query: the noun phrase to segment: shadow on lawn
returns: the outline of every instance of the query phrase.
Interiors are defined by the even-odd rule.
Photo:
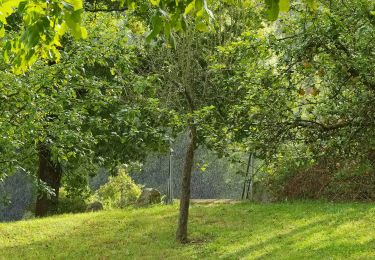
[[[375,259],[375,240],[371,235],[367,237],[366,231],[375,232],[375,225],[365,226],[365,223],[372,223],[371,219],[375,218],[374,208],[368,205],[357,205],[353,208],[347,207],[343,204],[334,205],[334,210],[327,206],[328,202],[325,207],[303,206],[298,210],[303,214],[296,218],[296,214],[285,211],[285,208],[278,212],[266,206],[262,210],[265,217],[256,216],[252,220],[254,224],[243,226],[241,233],[235,232],[226,236],[232,238],[236,236],[239,240],[217,252],[217,256],[224,259],[320,259],[334,258],[345,259]],[[251,212],[255,215],[262,206],[256,205]],[[358,237],[359,234],[363,234],[363,237]],[[246,236],[246,230],[248,230],[248,236]]]
[[[323,259],[332,258],[348,259],[356,254],[360,254],[364,252],[372,252],[369,250],[375,250],[374,245],[374,240],[371,240],[365,243],[359,243],[354,240],[351,242],[343,241],[341,236],[331,236],[329,241],[317,241],[301,247],[300,243],[317,233],[321,232],[323,227],[318,225],[326,224],[326,220],[320,220],[294,229],[283,234],[278,234],[260,242],[250,243],[245,242],[239,245],[238,249],[229,252],[221,255],[220,258],[229,259],[245,259],[249,258],[254,259],[272,258],[277,259],[314,259],[319,258]]]
[[[238,259],[242,258],[255,259],[269,258],[278,259],[352,258],[361,259],[368,259],[375,256],[374,226],[372,220],[375,216],[374,206],[362,204],[353,206],[336,204],[316,204],[312,203],[286,204],[277,203],[264,205],[254,204],[245,204],[210,206],[192,206],[190,230],[193,239],[198,237],[202,241],[184,246],[179,245],[173,240],[177,218],[177,208],[163,208],[152,210],[136,210],[130,214],[123,211],[113,212],[105,212],[83,215],[77,218],[77,222],[67,222],[68,227],[63,230],[57,230],[53,234],[39,230],[41,226],[35,226],[35,232],[42,234],[34,242],[16,243],[7,247],[0,245],[0,251],[10,258],[25,258],[42,259],[47,258],[68,259],[108,259],[215,259],[219,258],[230,259]],[[65,224],[65,217],[48,220],[49,225]],[[366,229],[370,235],[366,236]],[[372,226],[363,226],[368,223]]]

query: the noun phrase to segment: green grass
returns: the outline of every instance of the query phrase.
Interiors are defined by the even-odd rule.
[[[375,259],[375,204],[341,204],[310,202],[300,202],[296,203],[254,204],[245,203],[228,205],[192,205],[189,230],[192,242],[186,245],[180,245],[174,241],[174,236],[177,217],[177,206],[161,206],[149,208],[73,215],[64,215],[42,219],[0,224],[0,259],[146,259],[314,259]]]

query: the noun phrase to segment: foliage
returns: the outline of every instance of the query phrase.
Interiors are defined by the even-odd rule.
[[[0,225],[0,250],[2,259],[47,258],[53,255],[57,258],[115,258],[158,259],[165,258],[178,259],[182,257],[186,259],[215,259],[219,258],[234,259],[254,259],[263,257],[277,259],[320,259],[324,258],[343,259],[353,258],[366,259],[374,259],[373,241],[375,229],[374,222],[375,213],[373,204],[348,203],[294,202],[293,203],[257,204],[209,205],[192,205],[191,214],[191,243],[183,246],[176,243],[171,235],[175,226],[170,224],[175,221],[177,206],[159,206],[143,209],[107,211],[96,213],[66,215]]]
[[[291,16],[280,16],[281,22],[262,28],[257,31],[245,30],[241,36],[219,47],[219,54],[214,56],[214,76],[216,84],[227,91],[226,98],[232,102],[220,102],[222,114],[228,121],[222,126],[216,124],[210,130],[208,135],[213,141],[214,146],[225,154],[231,154],[233,150],[252,150],[257,152],[258,157],[264,160],[265,166],[263,171],[271,176],[278,175],[282,178],[311,168],[313,172],[317,162],[324,161],[327,156],[332,161],[349,160],[360,163],[372,158],[373,126],[373,116],[374,84],[373,80],[374,56],[371,52],[374,34],[374,17],[370,14],[374,8],[373,4],[367,1],[356,0],[348,2],[343,6],[337,2],[320,1],[319,9],[306,13],[304,6],[296,3],[291,6]],[[326,169],[333,176],[336,170],[328,165]],[[234,95],[243,97],[237,100]],[[319,180],[319,176],[315,175],[315,180]]]
[[[232,89],[224,87],[216,81],[216,73],[221,75],[221,71],[217,73],[212,67],[216,64],[214,58],[218,53],[220,46],[231,42],[241,35],[243,30],[247,29],[257,31],[261,26],[260,15],[255,5],[247,2],[235,1],[236,7],[220,3],[212,4],[212,10],[223,11],[212,24],[213,30],[197,30],[194,23],[190,21],[185,31],[180,34],[176,35],[176,49],[164,44],[148,46],[149,48],[144,59],[147,61],[149,74],[157,78],[158,98],[162,106],[172,111],[169,123],[173,136],[186,130],[190,125],[197,128],[198,141],[199,145],[205,145],[209,148],[216,148],[215,143],[222,141],[226,142],[225,137],[221,132],[228,124],[227,117],[225,110],[226,106],[242,99],[241,93],[233,93]]]
[[[90,200],[97,200],[103,203],[105,208],[123,208],[133,204],[136,202],[141,193],[141,187],[138,186],[127,173],[125,167],[119,167],[118,171],[116,176],[109,177],[109,181],[98,189]]]
[[[53,60],[58,62],[60,58],[59,49],[62,45],[62,38],[69,32],[75,39],[87,38],[87,31],[82,25],[82,16],[84,12],[123,12],[152,13],[149,22],[151,29],[147,37],[148,41],[158,36],[162,36],[175,47],[175,41],[174,32],[184,31],[187,27],[188,21],[191,17],[195,20],[196,30],[205,31],[211,27],[215,17],[214,13],[209,7],[209,3],[215,5],[214,1],[200,0],[151,0],[147,1],[129,0],[85,0],[68,0],[64,1],[52,0],[47,2],[39,0],[3,0],[0,5],[0,38],[3,38],[5,51],[4,56],[7,62],[11,62],[15,73],[25,72],[30,66],[40,58]],[[280,12],[288,12],[291,5],[290,0],[264,0],[266,17],[272,21],[276,20]],[[317,0],[303,0],[308,10],[314,12],[317,8]],[[223,5],[237,5],[235,0],[224,0]],[[244,5],[251,5],[251,0],[242,1]]]
[[[61,188],[59,194],[59,202],[57,210],[57,214],[70,213],[76,213],[83,212],[85,211],[87,206],[86,201],[84,196],[80,196],[75,194],[71,194],[67,192],[64,188]]]
[[[373,201],[375,198],[375,177],[373,165],[367,160],[363,161],[359,161],[353,158],[346,158],[329,157],[307,165],[300,165],[297,167],[290,161],[286,160],[277,164],[274,175],[269,175],[262,181],[268,182],[270,188],[279,199],[324,199],[332,201]]]
[[[375,171],[372,164],[367,161],[361,162],[350,161],[343,164],[333,177],[333,181],[329,185],[325,195],[335,200],[358,201],[375,201]]]
[[[373,198],[371,190],[375,187],[374,180],[372,149],[374,137],[372,120],[374,93],[373,71],[374,65],[374,56],[369,53],[369,48],[373,48],[374,20],[370,13],[374,6],[367,1],[350,1],[344,7],[337,3],[323,4],[321,9],[307,18],[303,15],[295,15],[293,19],[289,18],[284,20],[283,32],[279,39],[274,42],[275,54],[279,57],[277,66],[284,69],[278,69],[277,77],[273,81],[285,87],[288,99],[284,106],[285,115],[275,118],[274,124],[278,126],[279,137],[274,139],[273,143],[279,142],[278,158],[306,167],[302,170],[289,165],[289,174],[300,172],[300,180],[305,179],[304,186],[308,186],[308,179],[311,180],[309,196],[348,200],[351,199],[364,200]],[[355,170],[369,164],[370,170]],[[275,172],[282,175],[280,168],[276,167]],[[343,171],[349,173],[344,177],[339,177]],[[319,185],[312,189],[311,182]],[[290,186],[299,187],[296,182]],[[296,14],[304,11],[296,9]]]
[[[198,20],[204,20],[206,16],[213,18],[213,14],[208,8],[205,0],[184,1],[160,0],[156,1],[152,0],[148,1],[144,5],[143,1],[124,0],[110,1],[99,1],[98,5],[103,5],[107,8],[100,8],[96,9],[97,4],[96,1],[88,1],[76,0],[68,0],[64,1],[52,0],[47,2],[39,0],[35,1],[27,0],[5,0],[0,3],[0,36],[4,41],[4,57],[7,62],[11,62],[15,73],[19,74],[25,71],[40,58],[58,61],[60,60],[60,55],[59,48],[63,45],[62,40],[63,36],[68,32],[76,39],[85,39],[87,36],[87,31],[82,25],[82,17],[85,9],[92,12],[99,10],[111,12],[111,5],[115,2],[115,10],[138,9],[154,9],[155,11],[152,21],[152,30],[149,37],[153,38],[161,33],[170,38],[172,30],[181,30],[185,21],[185,15],[191,13],[197,16]]]
[[[80,194],[86,192],[88,176],[97,170],[98,164],[110,168],[119,163],[124,163],[134,160],[141,160],[148,150],[160,149],[165,139],[163,131],[157,125],[164,123],[163,118],[165,111],[159,109],[158,101],[153,97],[154,90],[151,84],[153,79],[133,74],[138,66],[137,53],[143,51],[125,39],[132,37],[132,31],[124,29],[124,21],[109,15],[86,16],[91,25],[87,27],[91,34],[85,41],[76,42],[68,37],[65,41],[60,63],[46,63],[39,61],[25,75],[17,76],[10,73],[8,65],[2,63],[1,99],[5,100],[0,105],[3,112],[0,118],[1,131],[4,137],[0,140],[2,152],[0,156],[1,178],[10,174],[20,167],[26,171],[36,175],[37,171],[37,152],[39,143],[43,142],[51,149],[53,161],[61,164],[64,172],[63,183],[70,193]],[[118,37],[111,37],[114,33]],[[106,23],[110,19],[111,23]]]

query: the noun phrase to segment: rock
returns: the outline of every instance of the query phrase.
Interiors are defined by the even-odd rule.
[[[87,207],[86,211],[91,212],[93,212],[103,210],[103,204],[101,202],[97,201],[90,203]]]
[[[161,203],[161,194],[157,189],[151,188],[144,188],[138,200],[137,201],[137,205],[142,206],[150,205],[153,204],[157,204]]]

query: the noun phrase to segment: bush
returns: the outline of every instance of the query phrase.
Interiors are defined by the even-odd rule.
[[[331,182],[326,189],[326,193],[328,197],[332,200],[337,200],[344,201],[342,200],[361,201],[375,201],[375,171],[373,167],[370,162],[366,161],[355,163],[350,163],[345,165],[338,171],[334,175]]]
[[[59,214],[68,213],[76,213],[85,212],[87,205],[85,201],[84,196],[74,195],[75,194],[70,194],[63,188],[61,188],[59,192],[59,200],[57,213]]]
[[[98,189],[90,200],[94,201],[98,201],[102,202],[105,208],[123,208],[130,205],[134,204],[137,200],[141,193],[141,187],[137,185],[127,173],[124,167],[119,168],[116,177],[109,177],[109,181]]]
[[[375,201],[375,169],[368,161],[354,160],[349,160],[345,161],[334,158],[329,160],[320,160],[314,164],[305,167],[295,168],[290,167],[285,171],[278,171],[275,179],[269,178],[269,182],[273,191],[278,199],[325,199],[333,201]]]

